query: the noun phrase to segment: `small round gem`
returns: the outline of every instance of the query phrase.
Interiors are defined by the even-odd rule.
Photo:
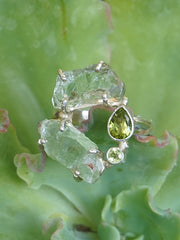
[[[123,162],[124,158],[124,153],[120,150],[121,149],[117,147],[114,147],[110,148],[107,152],[107,161],[112,164],[117,164],[121,162]]]

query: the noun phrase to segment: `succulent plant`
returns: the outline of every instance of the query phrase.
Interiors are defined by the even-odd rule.
[[[15,1],[0,1],[0,50],[1,54],[0,75],[0,168],[1,172],[0,183],[0,240],[27,240],[36,239],[67,240],[71,239],[82,240],[110,240],[180,240],[180,187],[180,167],[178,151],[178,145],[180,134],[180,111],[179,104],[180,100],[179,61],[179,42],[180,38],[179,25],[180,18],[179,14],[180,6],[178,0],[159,0],[143,1],[121,0],[103,1],[97,0],[55,1],[45,0]],[[39,138],[38,124],[45,119],[52,119],[54,112],[51,102],[58,67],[66,71],[85,67],[100,60],[109,63],[126,86],[126,95],[129,99],[129,103],[135,114],[139,114],[148,119],[152,119],[153,127],[153,134],[145,137],[131,137],[125,163],[115,165],[104,172],[95,183],[91,184],[84,181],[77,182],[73,178],[71,173],[59,162],[49,157],[39,148],[37,143]],[[108,113],[102,109],[94,109],[93,114],[94,121],[88,125],[89,131],[86,136],[95,142],[102,150],[113,146],[104,129]]]

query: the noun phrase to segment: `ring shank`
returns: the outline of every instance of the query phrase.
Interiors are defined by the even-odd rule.
[[[137,135],[145,135],[149,134],[152,129],[152,121],[149,121],[145,119],[140,116],[134,116],[134,118],[133,116],[135,129],[134,134]]]

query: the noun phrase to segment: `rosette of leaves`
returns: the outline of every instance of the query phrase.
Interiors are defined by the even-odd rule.
[[[165,0],[137,1],[128,0],[118,1],[83,0],[57,1],[21,1],[13,2],[8,0],[0,2],[0,47],[1,51],[0,80],[0,166],[1,173],[0,184],[0,240],[57,239],[65,240],[70,239],[122,239],[129,240],[134,239],[145,240],[154,239],[176,240],[180,239],[180,209],[179,194],[180,172],[178,152],[178,147],[180,111],[178,106],[180,85],[179,78],[179,42],[180,38],[179,23],[179,14],[180,6],[178,1]],[[129,103],[135,114],[139,114],[153,121],[153,136],[138,141],[134,138],[130,139],[126,163],[122,165],[118,165],[106,170],[95,184],[74,181],[70,172],[57,162],[49,158],[45,161],[38,148],[37,141],[39,137],[37,129],[38,122],[46,118],[50,119],[54,113],[51,104],[52,93],[55,84],[56,72],[59,67],[68,70],[85,67],[102,59],[110,64],[126,85],[126,94],[129,99]],[[98,143],[99,139],[104,137],[103,125],[101,119],[104,119],[104,111],[94,111],[94,120],[89,137]]]

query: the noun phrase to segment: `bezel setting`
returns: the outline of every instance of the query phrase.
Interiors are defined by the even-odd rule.
[[[122,150],[118,147],[113,147],[109,148],[106,154],[107,161],[111,164],[114,165],[121,163],[125,162],[124,161],[124,156],[125,158],[124,153],[125,152],[121,151]],[[111,151],[114,156],[115,154],[114,159],[116,158],[116,159],[114,162],[113,157],[110,157],[109,155]]]
[[[125,105],[120,105],[119,107],[115,109],[109,118],[107,125],[107,130],[110,137],[114,140],[119,142],[128,140],[133,134],[134,132],[134,122],[133,117],[128,110]],[[118,112],[121,108],[126,112],[131,122],[131,131],[130,133],[126,138],[118,139],[112,136],[111,132],[110,134],[109,126],[112,119],[116,112]]]

